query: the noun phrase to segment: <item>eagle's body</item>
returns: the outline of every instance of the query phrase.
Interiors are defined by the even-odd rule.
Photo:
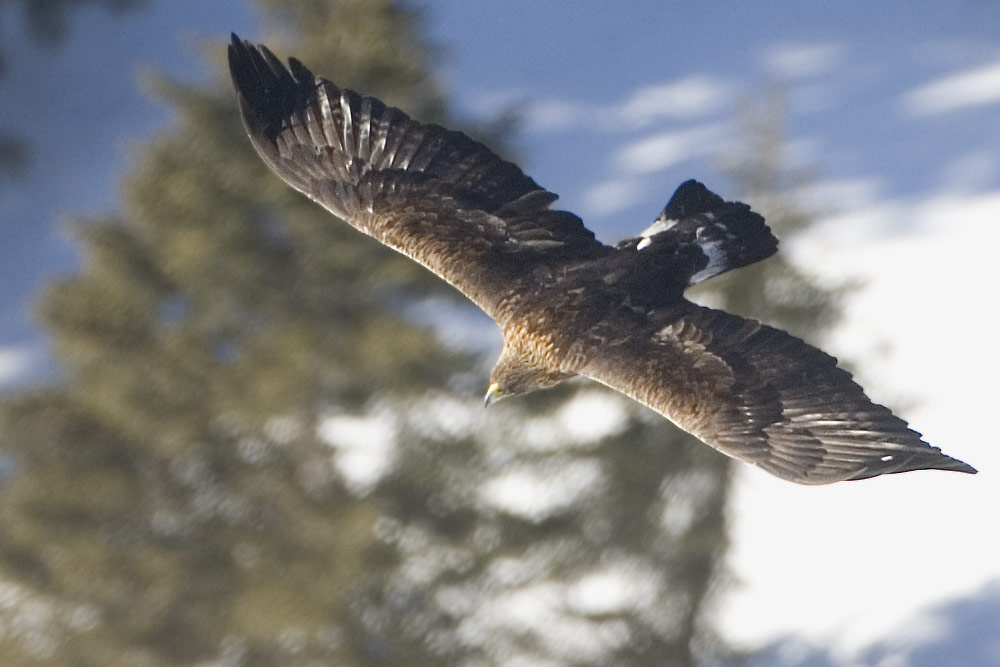
[[[490,399],[547,387],[578,374],[593,378],[649,406],[710,445],[792,482],[818,484],[928,468],[975,472],[973,468],[932,448],[889,410],[870,401],[832,357],[777,329],[692,303],[683,297],[687,286],[769,257],[778,247],[763,219],[744,204],[724,201],[693,180],[682,184],[655,222],[640,235],[610,247],[599,242],[574,214],[549,208],[556,198],[511,164],[460,133],[413,121],[403,112],[315,77],[294,58],[288,70],[266,49],[234,38],[228,56],[249,137],[266,164],[288,183],[364,233],[414,259],[456,287],[494,319],[504,335],[504,349],[491,374]]]

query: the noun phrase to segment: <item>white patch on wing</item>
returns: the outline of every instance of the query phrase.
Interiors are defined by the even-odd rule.
[[[637,245],[637,249],[641,250],[651,245],[653,237],[670,229],[676,225],[679,221],[678,219],[668,219],[660,217],[654,223],[641,232],[641,239]]]
[[[721,241],[699,244],[700,248],[709,260],[705,268],[693,275],[689,280],[689,284],[694,284],[720,273],[725,269],[724,254],[720,252]]]
[[[661,217],[656,220],[651,225],[641,232],[641,236],[645,238],[650,238],[658,234],[668,230],[675,226],[680,221],[675,218],[666,219]]]
[[[641,250],[652,244],[652,238],[675,227],[681,220],[677,218],[666,218],[662,215],[648,227],[640,233],[641,239],[637,245],[637,249]],[[713,223],[716,217],[714,213],[710,212],[705,212],[697,214],[704,222],[696,229],[696,239],[700,242],[703,238],[703,232],[707,226]],[[698,244],[704,246],[704,241]],[[715,224],[716,227],[722,227],[718,224]],[[714,245],[718,246],[718,242]]]

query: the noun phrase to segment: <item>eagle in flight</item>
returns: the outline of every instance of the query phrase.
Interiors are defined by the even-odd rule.
[[[505,342],[490,377],[487,401],[549,387],[577,375],[590,377],[646,405],[716,449],[798,484],[822,484],[921,469],[939,469],[975,473],[972,467],[933,448],[888,409],[871,401],[834,358],[779,329],[687,301],[684,289],[719,274],[763,260],[776,252],[777,242],[762,218],[743,203],[725,201],[694,180],[682,183],[652,226],[612,247],[600,243],[575,214],[550,208],[556,197],[510,163],[461,133],[410,119],[404,112],[316,77],[294,57],[286,68],[267,48],[233,37],[227,55],[248,137],[266,164],[284,181],[360,231],[415,260],[460,290],[498,324]]]

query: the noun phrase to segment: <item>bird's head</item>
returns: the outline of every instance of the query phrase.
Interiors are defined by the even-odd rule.
[[[490,374],[490,383],[485,398],[486,407],[504,398],[528,392],[546,385],[540,384],[537,380],[541,379],[535,371],[522,365],[513,365],[506,363],[502,364],[499,360]]]
[[[561,381],[572,377],[573,373],[565,373],[533,362],[530,356],[518,352],[511,347],[505,346],[490,375],[490,383],[485,399],[486,407],[503,398],[553,386]]]

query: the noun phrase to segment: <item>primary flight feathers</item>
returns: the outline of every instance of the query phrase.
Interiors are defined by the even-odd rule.
[[[796,483],[819,484],[922,469],[940,469],[974,473],[976,469],[933,448],[886,408],[871,401],[832,357],[779,329],[691,303],[683,297],[684,288],[724,272],[765,259],[777,250],[777,243],[763,219],[743,203],[725,202],[695,180],[682,183],[658,218],[638,236],[611,247],[598,242],[575,214],[549,208],[556,198],[517,168],[461,133],[414,121],[401,111],[318,78],[294,58],[287,69],[268,49],[234,37],[229,48],[230,68],[249,138],[264,162],[287,183],[361,231],[417,261],[463,292],[496,321],[504,336],[504,349],[491,374],[488,400],[551,386],[576,374],[593,378],[647,405],[713,447]]]

